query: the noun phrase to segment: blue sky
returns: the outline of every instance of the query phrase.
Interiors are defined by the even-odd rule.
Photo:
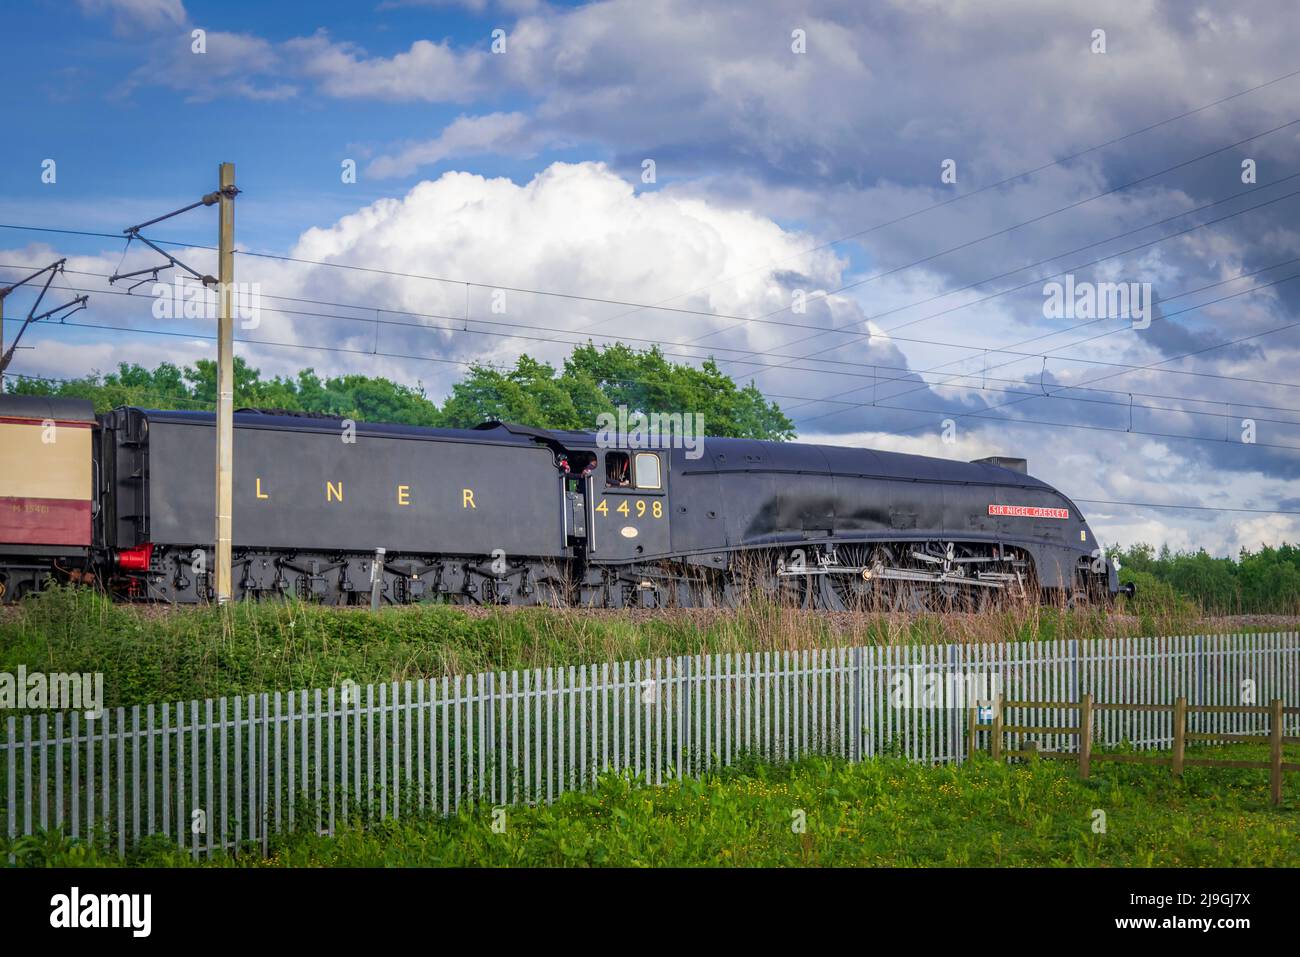
[[[1300,77],[1294,77],[1294,5],[1103,0],[1085,5],[1029,0],[695,4],[674,0],[550,4],[532,0],[400,0],[314,4],[133,0],[35,1],[7,12],[3,107],[11,132],[0,160],[0,222],[118,234],[125,227],[186,204],[214,186],[218,161],[238,165],[237,239],[242,249],[450,279],[447,283],[239,256],[237,280],[257,283],[271,309],[238,351],[267,374],[366,372],[420,385],[440,399],[468,362],[512,363],[522,351],[558,363],[574,340],[657,342],[673,357],[697,362],[711,354],[741,383],[752,380],[789,410],[806,438],[958,457],[1027,453],[1035,472],[1079,498],[1259,509],[1241,513],[1089,507],[1094,526],[1112,541],[1146,540],[1222,552],[1300,537],[1296,458],[1300,442],[1297,317],[1300,223]],[[212,352],[202,319],[158,326],[145,288],[129,300],[103,281],[124,255],[120,240],[0,229],[0,276],[68,255],[70,286],[91,292],[85,325],[33,329],[11,372],[38,376],[79,376],[124,362],[191,362]],[[1157,320],[1146,329],[1107,320],[1097,341],[1044,314],[1041,280],[1067,270],[1084,282],[1151,283]],[[149,231],[154,238],[210,244],[216,214],[200,209]],[[688,311],[621,307],[512,291],[504,314],[489,311],[493,287],[564,292]],[[141,268],[155,258],[133,249],[122,268]],[[377,308],[408,324],[373,327]],[[44,160],[57,162],[57,182],[41,182]],[[342,182],[343,161],[356,162],[357,182]],[[288,311],[289,298],[331,303]],[[204,251],[189,252],[196,269],[210,270]],[[193,30],[204,30],[205,52],[193,52]]]
[[[22,135],[11,141],[21,152],[5,159],[5,201],[51,207],[65,217],[57,224],[83,226],[87,212],[114,192],[112,208],[97,215],[110,230],[127,225],[120,213],[145,219],[207,187],[218,160],[236,162],[242,187],[258,200],[241,206],[241,239],[256,248],[284,249],[306,226],[330,222],[366,200],[392,194],[424,177],[394,177],[378,186],[344,187],[339,178],[339,163],[378,143],[395,143],[445,126],[465,111],[457,104],[300,96],[264,103],[215,88],[182,92],[153,82],[150,51],[160,48],[181,51],[192,46],[188,27],[261,37],[274,44],[324,30],[381,58],[401,53],[423,36],[459,47],[489,49],[492,29],[509,25],[509,18],[458,8],[324,2],[307,5],[241,2],[188,2],[186,24],[111,11],[112,6],[40,0],[6,12],[7,32],[26,41],[7,50],[5,112]],[[603,149],[555,149],[542,151],[534,162],[484,155],[474,166],[482,174],[528,178],[552,159],[607,158]],[[156,230],[168,238],[208,243],[212,230],[192,219]],[[58,159],[58,206],[38,176],[42,159]],[[513,94],[489,98],[494,109],[527,109],[527,97]]]

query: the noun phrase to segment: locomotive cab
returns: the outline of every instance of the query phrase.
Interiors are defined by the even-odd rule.
[[[659,451],[607,449],[599,452],[604,461],[603,478],[591,492],[591,533],[587,551],[592,559],[603,562],[619,562],[666,555],[671,551],[670,519],[665,478],[667,454]]]

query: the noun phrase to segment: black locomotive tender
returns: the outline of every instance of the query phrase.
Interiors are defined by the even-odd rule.
[[[807,607],[840,610],[863,606],[905,609],[982,608],[1007,599],[1075,601],[1113,596],[1120,586],[1081,513],[1065,495],[1027,473],[1024,459],[992,458],[968,463],[865,449],[721,438],[704,439],[702,457],[688,458],[684,449],[604,448],[593,434],[535,429],[492,421],[468,431],[361,423],[246,410],[235,414],[234,587],[237,598],[289,595],[329,604],[368,604],[377,547],[383,547],[381,599],[395,605],[434,599],[463,604],[572,604],[601,607],[707,606],[736,603],[753,587]],[[79,401],[0,397],[0,430],[50,419],[90,428],[86,541],[75,545],[42,543],[39,514],[14,535],[0,518],[0,584],[9,600],[52,579],[100,583],[123,598],[188,603],[213,599],[214,415],[207,413],[120,408],[98,417]],[[42,481],[43,447],[27,443],[22,470]],[[67,469],[67,447],[50,468]]]

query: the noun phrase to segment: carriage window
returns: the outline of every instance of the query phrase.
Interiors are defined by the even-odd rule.
[[[626,487],[631,485],[630,466],[629,455],[624,452],[607,452],[606,457],[606,478],[607,486],[616,487]]]
[[[662,489],[660,462],[658,455],[651,453],[639,453],[636,457],[636,477],[637,487],[645,489]]]

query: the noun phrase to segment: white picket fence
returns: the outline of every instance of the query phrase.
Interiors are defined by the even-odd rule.
[[[747,752],[769,761],[789,761],[814,752],[858,759],[888,753],[926,762],[961,762],[967,754],[965,702],[950,695],[955,688],[995,687],[1011,700],[1075,701],[1085,691],[1102,703],[1169,703],[1182,694],[1192,704],[1237,704],[1280,697],[1289,705],[1300,703],[1300,634],[1287,633],[1022,643],[850,647],[792,652],[727,654],[501,672],[111,709],[90,722],[79,712],[9,716],[0,749],[5,832],[10,838],[56,828],[77,839],[94,835],[123,853],[149,835],[164,835],[198,855],[224,850],[267,849],[272,834],[301,826],[332,834],[337,822],[359,814],[391,819],[415,812],[453,813],[468,802],[503,804],[550,801],[567,791],[591,787],[599,773],[630,770],[652,785],[730,764]],[[1098,712],[1096,744],[1162,748],[1173,743],[1169,714]],[[1262,715],[1195,714],[1191,730],[1261,732],[1268,718]],[[1007,712],[1007,724],[1041,723],[1045,715]],[[1046,749],[1073,748],[1073,739],[1041,737]],[[1069,713],[1046,722],[1068,726]]]

